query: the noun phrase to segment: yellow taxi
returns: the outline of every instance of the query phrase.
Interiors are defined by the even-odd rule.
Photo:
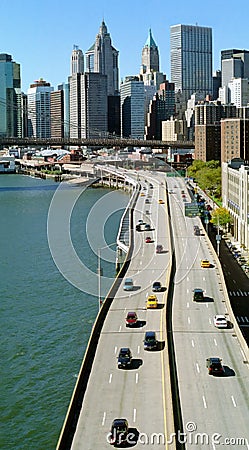
[[[158,202],[160,204],[164,204],[164,201],[161,199],[159,199]]]
[[[139,195],[143,197],[144,195],[145,197],[145,192],[144,194],[143,192]]]
[[[204,259],[202,260],[201,261],[201,267],[204,268],[210,268],[211,266],[211,264],[209,260],[205,259]]]
[[[157,308],[158,304],[158,300],[156,295],[152,295],[148,296],[146,303],[146,308],[149,309],[153,309]]]

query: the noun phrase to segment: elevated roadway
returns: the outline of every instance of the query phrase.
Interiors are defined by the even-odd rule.
[[[161,199],[166,202],[165,184],[161,185],[164,180],[162,175],[153,177],[153,189],[149,189],[149,183],[142,176],[141,181],[144,188],[138,200],[135,213],[135,224],[140,218],[151,225],[152,231],[135,232],[135,246],[133,255],[127,275],[134,280],[134,290],[130,292],[124,292],[122,283],[113,302],[104,324],[83,403],[72,445],[72,450],[83,450],[109,449],[108,436],[113,418],[124,418],[128,420],[130,429],[137,437],[136,448],[144,448],[144,443],[151,449],[151,440],[159,438],[156,449],[174,448],[166,443],[164,437],[174,430],[171,403],[171,393],[168,381],[168,366],[165,362],[167,351],[165,328],[165,305],[171,265],[171,257],[166,204],[159,205],[158,200]],[[164,287],[164,292],[158,293],[159,308],[155,310],[146,310],[146,299],[152,292],[151,288],[154,281],[160,281]],[[129,347],[134,355],[131,369],[123,370],[117,368],[117,358],[120,347]],[[143,348],[143,341],[146,330],[156,331],[159,342],[158,351],[146,352]],[[125,326],[125,318],[128,311],[136,311],[140,322],[140,326],[132,329]],[[155,254],[156,243],[162,244],[165,251],[161,254]],[[151,236],[153,243],[145,243],[145,236]],[[149,203],[145,203],[145,198],[149,199]],[[144,213],[149,210],[149,214]]]
[[[172,192],[169,196],[176,263],[176,270],[174,280],[173,313],[173,332],[176,360],[176,367],[179,387],[181,410],[185,434],[185,448],[212,449],[224,448],[249,449],[249,372],[248,362],[234,332],[234,323],[230,323],[230,328],[221,330],[214,327],[213,318],[215,314],[224,314],[231,322],[226,305],[225,298],[227,294],[223,284],[216,255],[201,225],[200,219],[184,217],[182,192],[183,188],[188,201],[188,194],[182,180],[170,178],[167,183]],[[205,359],[209,357],[220,357],[225,370],[225,375],[221,377],[216,377],[209,375]],[[193,288],[202,288],[205,292],[205,298],[203,302],[192,302]],[[200,259],[208,259],[212,264],[212,268],[201,268]],[[200,237],[193,234],[193,227],[196,223],[202,230]]]

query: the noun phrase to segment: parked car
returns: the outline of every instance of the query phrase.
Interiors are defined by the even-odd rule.
[[[156,253],[162,253],[163,251],[163,246],[161,244],[157,244],[156,249]]]
[[[126,326],[135,326],[137,324],[138,320],[136,312],[128,312],[126,318]]]
[[[201,261],[201,267],[204,268],[210,268],[211,266],[211,264],[209,260],[205,259],[204,259],[202,260]]]
[[[150,224],[145,224],[144,229],[146,231],[150,231],[151,227],[150,228]]]
[[[130,349],[125,347],[126,348],[121,348],[119,352],[118,359],[118,368],[126,368],[130,366],[131,364],[132,356],[131,351]]]
[[[146,204],[149,204],[150,203],[148,198],[146,198],[145,201]]]
[[[156,309],[158,305],[158,300],[156,295],[151,295],[149,296],[148,297],[146,303],[146,308],[149,309]]]
[[[195,288],[193,291],[193,301],[203,301],[204,299],[204,293],[203,289],[199,288]]]
[[[133,281],[133,279],[131,278],[126,278],[124,284],[123,289],[126,291],[132,291],[134,286]]]
[[[153,350],[157,348],[158,346],[158,342],[156,337],[156,333],[153,331],[146,331],[143,343],[144,343],[144,349],[147,350]]]
[[[162,288],[162,286],[160,282],[159,281],[155,281],[152,286],[152,291],[155,292],[161,292]]]
[[[221,363],[222,359],[218,357],[211,357],[206,359],[206,366],[208,369],[208,373],[211,375],[223,375],[224,373],[224,369]]]
[[[214,325],[218,328],[227,328],[228,324],[228,322],[225,316],[223,315],[215,315],[213,319]]]
[[[110,436],[109,440],[110,444],[119,445],[126,442],[128,433],[128,421],[122,418],[118,418],[113,420],[111,427]]]
[[[161,199],[159,199],[158,202],[160,204],[164,204],[164,201]]]
[[[148,243],[152,243],[152,241],[151,237],[147,236],[145,239],[145,242]]]

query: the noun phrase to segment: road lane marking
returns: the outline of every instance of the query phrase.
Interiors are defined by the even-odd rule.
[[[133,422],[137,421],[136,420],[136,410],[134,407],[133,414]]]
[[[102,426],[104,426],[106,417],[106,412],[104,412],[102,422]]]
[[[187,308],[189,308],[189,302],[187,302]]]
[[[136,381],[136,385],[138,382],[138,373],[136,373],[135,379]]]
[[[215,338],[214,337],[214,342],[217,347],[217,342]]]
[[[122,326],[120,324],[119,331],[120,333]]]
[[[112,381],[112,373],[110,373],[109,380],[109,385]]]
[[[189,281],[189,277],[187,277],[187,281]]]
[[[198,373],[200,373],[200,369],[198,363],[196,363],[196,368]]]
[[[117,346],[115,346],[114,351],[115,355],[117,352]]]
[[[137,350],[137,354],[141,353],[140,352],[140,345],[138,345]]]
[[[237,407],[235,400],[233,396],[231,396],[232,402],[235,408],[236,407]]]
[[[189,289],[187,287],[187,295],[189,293]]]
[[[194,340],[192,338],[191,342],[193,349],[195,347]]]
[[[206,305],[207,309],[209,306],[207,302]]]
[[[242,349],[240,349],[242,355],[244,360],[246,359],[245,356],[245,355]]]
[[[209,323],[212,324],[212,321],[210,317],[209,319]]]
[[[190,325],[191,320],[190,322],[190,317],[188,317],[188,322]]]
[[[207,408],[207,405],[206,400],[204,395],[203,394],[202,398],[204,406],[204,408]]]
[[[205,276],[203,276],[203,281],[206,281]]]

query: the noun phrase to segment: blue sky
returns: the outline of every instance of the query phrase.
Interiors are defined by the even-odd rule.
[[[84,52],[94,43],[103,17],[111,36],[113,45],[119,52],[120,79],[128,75],[134,75],[139,73],[141,61],[141,52],[147,38],[149,28],[151,28],[154,39],[158,46],[160,55],[160,68],[170,80],[170,26],[180,23],[190,25],[210,26],[213,30],[213,70],[220,68],[220,53],[222,49],[234,48],[249,49],[249,29],[248,25],[249,9],[248,0],[240,0],[236,2],[229,0],[181,0],[173,1],[161,0],[125,1],[103,0],[95,0],[90,3],[83,0],[66,1],[62,0],[43,0],[39,2],[28,0],[0,0],[0,53],[12,54],[13,60],[21,64],[22,84],[22,89],[25,93],[33,81],[42,77],[51,83],[55,88],[70,75],[70,58],[74,43]]]

